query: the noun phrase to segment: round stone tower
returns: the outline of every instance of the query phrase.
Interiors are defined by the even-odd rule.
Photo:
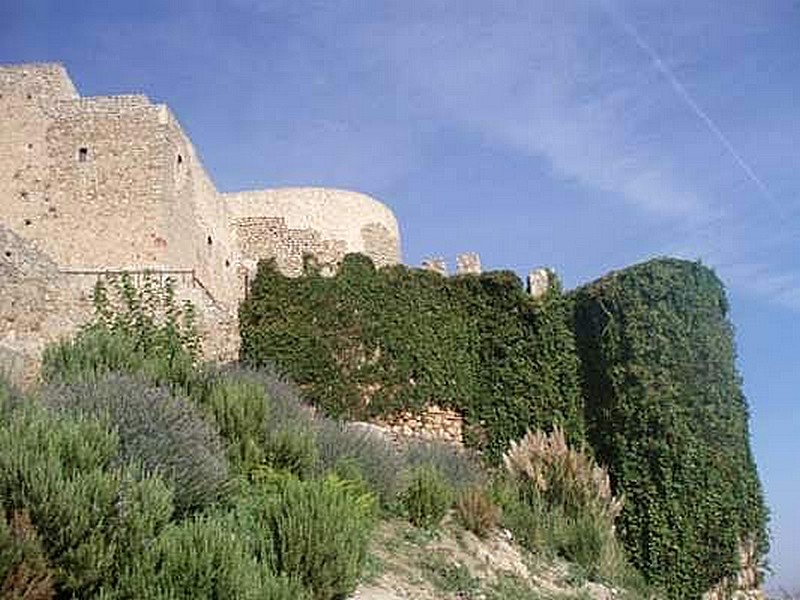
[[[351,191],[323,188],[282,188],[223,194],[233,218],[233,226],[238,236],[241,255],[245,264],[252,267],[260,259],[274,258],[279,268],[287,275],[296,275],[302,272],[304,255],[312,255],[322,266],[335,266],[346,253],[359,252],[369,256],[377,266],[396,264],[402,261],[399,229],[395,216],[388,207],[367,195]]]

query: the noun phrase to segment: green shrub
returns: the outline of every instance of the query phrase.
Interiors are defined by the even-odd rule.
[[[749,442],[747,404],[736,369],[732,327],[727,317],[728,307],[723,286],[712,271],[698,263],[661,258],[613,273],[574,292],[575,328],[582,362],[587,404],[586,416],[589,439],[599,459],[607,465],[618,492],[627,500],[619,521],[619,531],[633,561],[651,583],[661,584],[672,598],[699,596],[737,568],[737,548],[743,540],[756,540],[758,561],[767,552],[767,513]]]
[[[194,308],[191,303],[177,304],[171,282],[164,286],[147,277],[141,289],[134,286],[127,274],[113,280],[111,288],[100,282],[95,289],[95,319],[72,339],[49,346],[43,355],[42,374],[45,381],[63,380],[68,381],[93,380],[111,372],[142,373],[155,383],[188,389],[196,376],[196,364],[200,354],[200,339],[195,324]]]
[[[249,378],[226,373],[214,377],[204,403],[212,415],[222,435],[228,442],[228,456],[239,472],[246,474],[266,460],[264,441],[266,434],[269,411],[269,402],[262,382]]]
[[[203,387],[197,387],[193,396],[213,417],[228,445],[231,460],[239,472],[246,475],[261,465],[267,464],[308,478],[319,470],[319,452],[316,442],[318,420],[313,411],[303,403],[295,388],[266,366],[260,369],[234,368],[208,372]]]
[[[331,471],[347,479],[360,479],[375,493],[383,507],[388,507],[395,502],[402,485],[401,479],[405,464],[402,456],[388,438],[365,425],[346,423],[329,419],[320,419],[317,437],[322,467],[327,471]]]
[[[485,537],[499,525],[501,512],[499,508],[483,486],[471,486],[460,491],[457,496],[455,504],[457,517],[463,526],[480,537]]]
[[[0,501],[6,514],[26,514],[53,574],[55,587],[66,597],[84,597],[117,580],[126,561],[144,552],[146,545],[167,522],[172,512],[171,492],[159,478],[144,477],[136,468],[114,466],[117,450],[117,438],[97,422],[55,416],[35,406],[27,406],[16,410],[11,418],[0,423]]]
[[[127,571],[114,593],[127,598],[164,598],[193,600],[199,598],[233,598],[247,600],[302,600],[308,596],[302,586],[287,579],[274,576],[267,565],[259,562],[251,552],[245,539],[238,534],[239,525],[226,515],[209,515],[190,519],[168,526],[153,542],[148,553]]]
[[[142,378],[113,374],[94,381],[67,383],[51,383],[42,390],[42,398],[45,405],[56,410],[96,418],[117,433],[119,441],[119,458],[123,463],[139,463],[149,472],[158,472],[171,483],[175,492],[175,505],[179,511],[184,512],[204,507],[224,497],[228,481],[228,466],[221,438],[192,404],[171,394],[168,389],[154,387]]]
[[[408,485],[401,495],[401,501],[404,512],[414,526],[428,528],[436,527],[442,519],[453,502],[453,489],[442,475],[439,470],[431,466],[423,466],[415,469],[410,473]]]
[[[375,523],[375,503],[372,494],[363,494],[349,482],[333,477],[320,480],[302,481],[286,476],[269,476],[244,497],[239,505],[237,520],[248,523],[247,528],[254,533],[251,539],[256,555],[272,564],[274,571],[300,581],[311,590],[316,600],[329,600],[346,597],[355,587],[365,563],[368,539]]]
[[[271,467],[294,475],[302,479],[309,479],[318,471],[319,463],[319,451],[316,444],[315,432],[309,427],[301,427],[276,431],[270,434],[265,443],[265,462]]]

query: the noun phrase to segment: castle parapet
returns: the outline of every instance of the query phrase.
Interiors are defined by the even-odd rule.
[[[548,290],[550,286],[551,273],[550,269],[544,268],[538,268],[529,272],[527,278],[527,292],[534,298],[542,297]]]
[[[476,253],[471,252],[467,253],[463,253],[458,255],[456,259],[456,275],[462,275],[472,274],[474,275],[481,274],[482,270],[480,256]]]
[[[424,259],[421,264],[422,269],[434,272],[444,276],[448,276],[448,271],[446,262],[444,258],[440,257],[429,257],[431,258]]]

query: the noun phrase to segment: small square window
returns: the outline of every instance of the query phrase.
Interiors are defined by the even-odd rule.
[[[84,147],[80,147],[78,151],[78,161],[81,162],[86,162],[88,158],[88,148]]]

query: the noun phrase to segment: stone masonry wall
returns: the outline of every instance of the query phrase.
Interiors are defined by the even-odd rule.
[[[101,281],[111,289],[122,276],[128,277],[132,284],[139,289],[143,289],[148,283],[158,289],[164,289],[167,285],[171,285],[175,294],[176,303],[180,305],[185,301],[190,301],[196,310],[198,332],[201,338],[203,360],[225,363],[237,360],[240,346],[240,340],[237,314],[230,311],[218,303],[193,270],[182,269],[132,270],[59,268],[60,281],[78,293],[80,306],[87,314],[93,314],[94,310],[92,298],[95,287]],[[0,289],[4,288],[4,281],[0,277]]]
[[[96,283],[100,280],[108,281],[120,276],[123,272],[62,269],[32,243],[0,224],[0,332],[0,372],[9,376],[13,382],[25,386],[35,380],[43,351],[47,345],[75,334],[81,326],[90,321],[94,314],[92,295]],[[204,359],[225,362],[237,359],[239,345],[238,322],[228,311],[220,309],[191,271],[127,272],[135,284],[142,284],[146,276],[159,285],[165,285],[168,279],[174,283],[177,301],[190,300],[198,310],[198,329],[202,338]]]
[[[154,109],[143,96],[124,96],[109,98],[79,98],[62,68],[35,65],[28,68],[0,68],[0,197],[0,220],[25,238],[33,240],[59,264],[93,265],[101,258],[108,264],[125,264],[158,260],[144,239],[153,220],[152,211],[160,191],[155,183],[152,150],[147,140],[154,136],[156,122]]]
[[[195,149],[170,110],[141,95],[80,98],[64,69],[57,65],[0,66],[0,221],[36,244],[60,265],[78,268],[192,268],[219,304],[233,311],[244,293],[244,276],[260,258],[275,257],[289,275],[301,273],[303,254],[312,253],[320,264],[335,266],[346,252],[365,252],[378,266],[401,262],[400,243],[397,221],[387,207],[364,194],[319,188],[293,188],[220,195],[205,171]],[[251,219],[284,219],[277,233]],[[237,240],[244,239],[249,253],[243,263]],[[267,232],[265,239],[257,239],[259,228]]]
[[[466,275],[470,274],[475,275],[479,275],[482,271],[480,257],[477,253],[471,252],[473,253],[463,253],[458,255],[456,259],[456,273],[459,275]]]
[[[410,439],[418,439],[443,442],[458,446],[463,446],[463,418],[459,413],[451,409],[439,407],[438,405],[428,405],[419,412],[405,411],[375,420],[371,423],[396,440]]]
[[[274,258],[280,271],[289,276],[297,276],[303,273],[303,257],[309,254],[314,256],[319,265],[329,272],[335,270],[346,252],[345,242],[338,240],[324,240],[316,230],[288,229],[284,217],[247,217],[236,220],[239,244],[244,259],[250,261],[250,265],[253,269],[259,259]]]
[[[181,286],[180,293],[195,302],[211,356],[234,358],[237,351],[236,310],[259,258],[275,258],[282,271],[291,276],[301,274],[304,255],[311,254],[324,270],[334,270],[346,252],[366,252],[378,266],[401,262],[399,229],[393,213],[385,206],[364,194],[319,188],[294,188],[220,195],[188,137],[166,105],[153,103],[143,94],[81,98],[63,67],[52,64],[0,65],[0,225],[4,227],[4,242],[10,247],[25,246],[26,268],[0,277],[5,323],[15,323],[0,332],[2,361],[19,364],[19,353],[34,355],[55,336],[73,331],[88,316],[93,283],[110,272],[191,272],[191,285]],[[27,305],[50,329],[36,332],[36,317],[27,317],[21,307]],[[40,259],[43,273],[32,267]],[[57,322],[61,309],[64,322]]]
[[[27,228],[30,234],[34,221],[51,214],[48,209],[49,171],[50,161],[46,141],[47,130],[51,120],[48,114],[55,103],[77,99],[78,95],[63,68],[52,65],[27,65],[0,69],[0,222],[21,231]]]
[[[233,311],[243,291],[237,272],[238,253],[227,207],[206,173],[190,141],[166,107],[139,95],[87,98],[78,97],[63,68],[36,65],[24,67],[1,67],[0,77],[0,221],[34,242],[60,265],[81,268],[192,268],[221,305]],[[28,94],[28,89],[41,89],[41,94]]]
[[[291,274],[296,274],[296,265],[302,265],[302,253],[310,248],[322,250],[324,259],[327,252],[336,253],[361,252],[367,254],[379,266],[395,264],[401,261],[399,229],[395,217],[387,207],[366,195],[348,191],[317,188],[287,188],[223,194],[231,209],[245,257],[253,259],[252,252],[259,248],[270,253],[267,257],[259,254],[258,258],[277,257],[291,267]],[[256,219],[271,218],[280,217],[283,223],[264,221],[265,238],[260,242],[254,231]],[[280,231],[285,223],[287,232]]]
[[[22,235],[33,239],[62,266],[93,267],[105,265],[118,267],[166,264],[166,250],[159,242],[166,233],[158,214],[163,195],[160,177],[161,168],[157,147],[150,141],[157,138],[159,129],[158,108],[141,96],[109,98],[86,98],[56,104],[47,115],[53,119],[48,126],[45,142],[48,154],[47,192],[39,215],[29,215],[33,223],[22,230]]]
[[[161,212],[168,233],[167,242],[169,249],[167,264],[189,266],[196,271],[197,276],[210,291],[217,302],[235,312],[238,301],[244,296],[244,286],[236,268],[241,260],[235,232],[230,224],[232,214],[205,170],[197,152],[175,117],[166,107],[162,107],[161,117],[164,131],[163,142],[159,154],[164,163],[163,167],[164,187],[166,200]]]
[[[55,262],[38,250],[30,243],[0,224],[0,323],[0,370],[5,371],[14,383],[21,385],[29,384],[35,379],[42,352],[46,345],[73,334],[92,314],[92,300],[77,286],[73,285],[68,276],[61,273]]]

